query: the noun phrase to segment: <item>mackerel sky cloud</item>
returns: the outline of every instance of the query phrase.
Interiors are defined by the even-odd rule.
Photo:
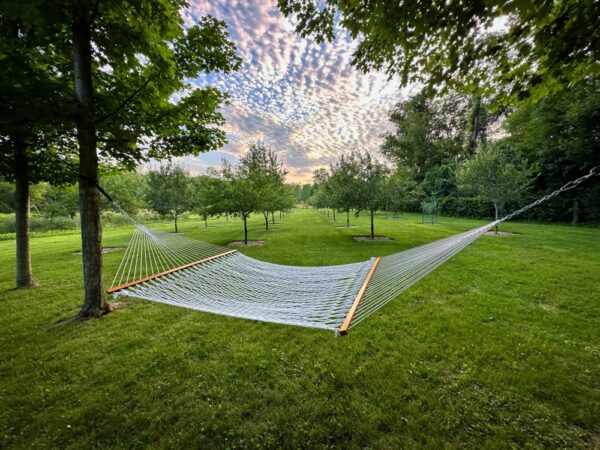
[[[309,182],[314,169],[327,166],[342,152],[358,149],[376,152],[381,142],[381,136],[390,126],[387,118],[389,110],[400,98],[398,83],[379,73],[364,74],[350,65],[354,42],[341,32],[333,43],[318,44],[295,33],[293,24],[280,13],[274,0],[192,0],[189,8],[182,13],[186,24],[191,25],[204,15],[210,14],[227,22],[229,31],[244,63],[238,73],[226,75],[212,74],[193,81],[198,86],[213,85],[230,94],[230,105],[224,107],[223,112],[227,122],[226,129],[229,143],[220,151],[204,154],[197,158],[186,158],[184,163],[192,172],[203,173],[207,167],[220,165],[222,157],[234,162],[240,154],[244,153],[250,142],[261,139],[277,151],[289,170],[288,181]]]

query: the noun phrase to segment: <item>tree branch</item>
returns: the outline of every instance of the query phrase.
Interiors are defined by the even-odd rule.
[[[96,125],[108,119],[114,115],[122,109],[138,95],[152,80],[155,76],[150,76],[147,80],[132,93],[120,103],[118,107],[110,113],[99,118],[95,121]]]

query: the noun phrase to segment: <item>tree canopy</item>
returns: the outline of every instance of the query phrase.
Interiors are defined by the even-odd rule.
[[[178,217],[184,212],[190,209],[191,205],[192,188],[189,179],[189,173],[180,165],[166,164],[161,166],[156,170],[148,171],[148,189],[146,195],[146,201],[151,208],[162,216],[173,218],[175,231],[178,232]]]
[[[516,103],[527,99],[535,101],[600,72],[600,3],[596,1],[567,0],[545,1],[524,0],[464,1],[404,1],[386,0],[366,2],[358,0],[277,0],[281,11],[288,16],[294,15],[297,19],[296,30],[304,36],[313,35],[318,42],[334,39],[338,27],[348,32],[352,38],[359,39],[352,63],[363,71],[384,70],[391,76],[398,75],[403,86],[413,82],[424,83],[430,96],[453,87],[466,92],[495,97],[496,104]]]
[[[518,200],[525,190],[529,188],[532,181],[533,175],[531,170],[524,161],[520,161],[515,158],[514,152],[506,141],[498,141],[488,145],[473,158],[466,161],[459,169],[457,175],[458,183],[461,188],[475,192],[476,194],[493,203],[495,211],[495,220],[499,219],[499,213],[507,202]]]
[[[259,205],[256,207],[261,210],[265,219],[265,228],[269,230],[269,214],[273,214],[275,210],[287,209],[289,203],[285,201],[289,197],[285,183],[285,179],[287,171],[279,160],[276,152],[272,149],[262,142],[256,142],[251,144],[246,154],[240,159],[238,170],[241,176],[246,177],[255,187],[256,193],[259,198]]]

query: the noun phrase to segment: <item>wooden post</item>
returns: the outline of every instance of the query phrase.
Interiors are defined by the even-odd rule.
[[[231,250],[207,258],[180,266],[163,272],[146,277],[108,289],[107,292],[110,293],[114,293],[129,287],[167,275],[177,271],[207,262],[233,253],[237,252],[237,250]]]
[[[366,291],[369,282],[372,276],[376,269],[381,257],[377,257],[370,269],[350,309],[347,314],[345,319],[339,331],[340,335],[345,335],[347,334],[351,324],[351,322],[358,308],[360,302]]]

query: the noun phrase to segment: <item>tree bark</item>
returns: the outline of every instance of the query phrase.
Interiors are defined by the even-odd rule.
[[[174,225],[175,233],[178,233],[178,213],[176,209],[174,212]]]
[[[100,206],[97,186],[98,162],[96,143],[94,100],[92,78],[92,64],[91,33],[89,21],[90,11],[76,3],[73,8],[72,37],[72,52],[76,101],[76,114],[77,136],[79,147],[80,171],[79,194],[84,284],[84,303],[78,315],[79,318],[97,317],[109,311],[103,287],[102,234],[100,219]]]
[[[29,224],[30,209],[29,188],[29,164],[26,152],[26,144],[24,140],[21,136],[13,136],[13,141],[15,156],[14,162],[15,176],[15,209],[16,243],[16,288],[36,286],[32,274],[31,261],[30,257]]]
[[[346,227],[349,228],[349,210],[346,210]]]
[[[274,211],[271,211],[272,224],[275,224],[275,220]],[[280,212],[280,220],[281,218],[281,210]]]
[[[370,211],[371,229],[371,239],[373,240],[375,236],[374,231],[374,210],[371,209]]]
[[[333,214],[333,221],[336,222],[336,213],[335,208],[332,208]]]
[[[573,202],[573,209],[572,222],[573,224],[577,224],[579,221],[578,215],[579,211],[579,203],[577,199],[574,199]]]
[[[244,228],[244,242],[247,246],[248,242],[248,236],[247,223],[247,219],[246,215],[243,216]]]
[[[265,221],[265,228],[268,232],[269,228],[269,223],[268,216],[268,212],[263,212],[263,214]]]
[[[205,224],[205,228],[209,227],[208,226],[207,219],[205,216],[204,220]]]

